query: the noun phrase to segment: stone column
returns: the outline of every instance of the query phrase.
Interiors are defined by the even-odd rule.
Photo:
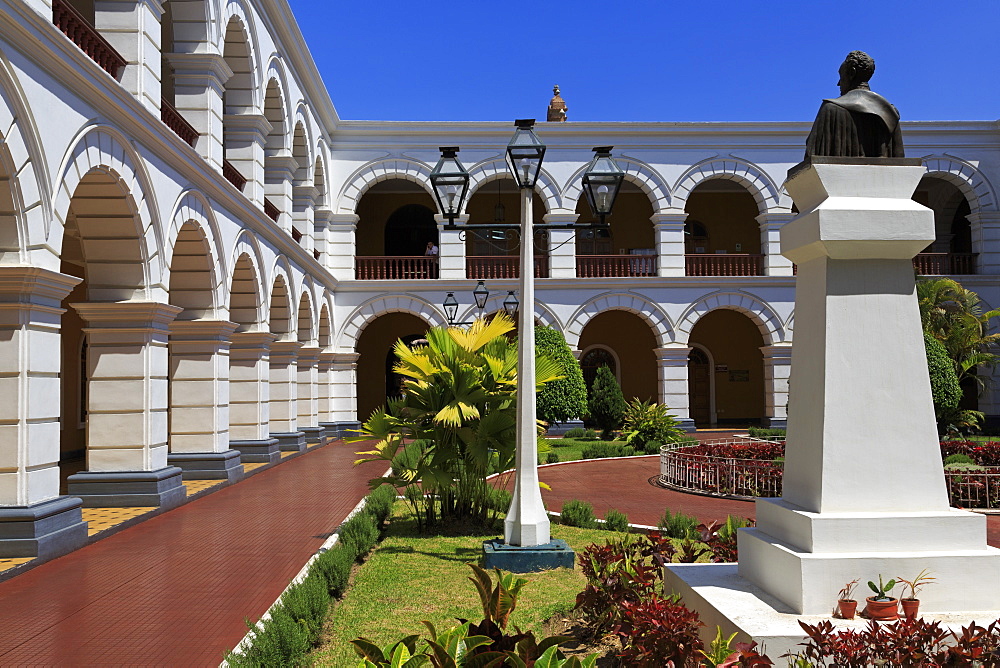
[[[343,214],[333,214],[329,216],[327,259],[327,267],[337,281],[355,280],[356,234],[356,228],[359,218],[355,213]]]
[[[244,475],[239,452],[230,448],[229,425],[230,338],[238,325],[227,321],[197,320],[175,321],[170,326],[170,381],[169,448],[168,463],[182,469],[184,479],[215,479],[238,480]]]
[[[774,428],[785,428],[787,424],[787,409],[789,394],[789,385],[788,381],[791,368],[791,358],[792,346],[788,344],[760,347],[763,356],[764,368],[765,398],[765,413],[768,426]]]
[[[571,229],[563,230],[555,229],[549,231],[548,251],[549,261],[549,278],[576,278],[576,230]],[[574,213],[550,213],[543,216],[544,223],[556,223],[571,224],[576,222],[579,216]]]
[[[282,230],[291,236],[293,212],[293,188],[292,184],[295,173],[298,168],[298,161],[289,153],[283,152],[275,155],[265,156],[264,187],[264,193],[268,200],[277,207],[279,214],[277,224]]]
[[[300,451],[306,448],[305,434],[297,428],[297,357],[302,344],[296,341],[276,341],[271,345],[269,378],[270,392],[270,419],[269,424],[270,436],[278,439],[280,449],[284,451]]]
[[[120,79],[122,86],[159,117],[161,103],[161,29],[160,20],[163,13],[162,0],[96,0],[94,4],[96,28],[100,33],[128,63]]]
[[[302,232],[301,246],[311,253],[316,248],[314,219],[315,201],[318,194],[318,189],[311,185],[302,185],[293,187],[292,220],[292,226]]]
[[[692,348],[684,345],[675,344],[665,347],[654,349],[658,368],[658,379],[660,391],[660,401],[667,406],[685,431],[695,431],[695,424],[690,415],[688,372],[688,357]]]
[[[967,216],[970,223],[972,240],[972,251],[978,254],[977,261],[977,273],[984,275],[1000,275],[1000,212],[978,212]]]
[[[655,245],[657,254],[658,276],[666,277],[686,276],[684,225],[688,214],[681,210],[674,210],[669,212],[653,214],[650,219],[653,225]]]
[[[169,507],[180,503],[186,495],[181,478],[181,468],[167,465],[168,354],[169,326],[181,308],[154,302],[127,302],[107,303],[94,302],[71,304],[88,325],[85,331],[87,338],[87,470],[68,477],[68,493],[82,498],[86,507],[152,506]]]
[[[0,266],[0,379],[4,400],[0,405],[0,558],[33,557],[51,558],[82,546],[87,540],[87,524],[81,520],[81,499],[59,495],[61,365],[60,352],[61,301],[81,279],[39,268]]]
[[[314,255],[319,263],[326,268],[330,266],[329,248],[330,221],[333,214],[329,209],[321,208],[315,208],[312,213],[313,217],[313,231]]]
[[[263,208],[264,191],[264,149],[266,138],[272,127],[265,116],[256,114],[225,114],[224,119],[224,156],[247,181],[242,191],[258,208]]]
[[[278,440],[269,434],[270,410],[269,359],[270,346],[277,337],[266,331],[235,332],[231,338],[230,354],[229,411],[229,427],[230,447],[241,453],[241,461],[245,463],[273,463],[280,459]]]
[[[770,276],[793,276],[792,262],[781,254],[780,239],[780,231],[787,222],[793,219],[796,214],[788,213],[767,213],[758,215],[756,219],[759,225],[761,240],[761,252],[764,256],[764,274]]]
[[[199,133],[195,148],[210,165],[221,172],[223,159],[223,101],[224,85],[233,74],[221,54],[199,53],[173,53],[166,56],[174,72],[174,104],[178,111]]]
[[[337,426],[333,414],[332,385],[333,374],[332,369],[334,362],[335,354],[331,351],[323,351],[319,353],[317,368],[318,372],[317,393],[319,426],[323,428],[324,439],[331,440],[339,437]]]
[[[439,236],[438,240],[439,254],[439,277],[443,279],[465,279],[467,274],[466,267],[466,246],[465,235],[462,230],[447,230],[442,227],[447,221],[442,215],[436,214],[435,219],[438,223]],[[455,218],[456,225],[467,225],[470,218],[466,215]]]
[[[319,375],[318,368],[320,353],[319,347],[303,347],[298,351],[297,366],[297,424],[298,430],[304,432],[306,441],[310,443],[316,442],[325,443],[324,429],[320,425],[318,394],[318,385]]]
[[[357,392],[356,371],[359,354],[352,351],[334,352],[333,361],[331,367],[331,380],[330,385],[331,421],[335,423],[340,437],[350,436],[346,431],[360,428],[362,418],[367,420],[367,416],[358,416],[357,405]]]

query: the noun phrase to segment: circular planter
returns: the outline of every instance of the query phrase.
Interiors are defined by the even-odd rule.
[[[893,621],[899,619],[898,610],[898,600],[894,598],[880,602],[873,597],[868,597],[866,600],[867,605],[863,613],[870,619],[881,621]]]
[[[854,619],[855,617],[858,604],[858,601],[853,599],[842,599],[838,601],[838,610],[840,618],[845,619]]]
[[[915,619],[918,613],[919,606],[920,602],[919,599],[912,598],[910,599],[901,599],[900,601],[905,619]]]

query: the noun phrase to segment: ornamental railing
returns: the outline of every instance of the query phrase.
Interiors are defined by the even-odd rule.
[[[199,134],[197,130],[185,120],[175,107],[165,99],[161,99],[161,120],[184,141],[194,147],[197,141]]]
[[[977,254],[969,253],[920,253],[914,259],[913,263],[918,275],[976,275],[976,264]]]
[[[760,276],[764,275],[764,256],[759,254],[687,254],[685,258],[685,276]]]
[[[225,159],[224,158],[222,172],[224,177],[238,189],[242,192],[247,182],[247,178],[242,175],[232,163]]]
[[[782,492],[782,482],[783,462],[767,459],[751,459],[701,454],[707,447],[724,448],[731,446],[745,446],[748,441],[734,439],[678,448],[663,445],[660,456],[660,483],[664,486],[678,490],[720,496],[747,498],[770,497],[780,497]]]
[[[580,278],[642,277],[657,276],[657,259],[655,255],[620,255],[577,255],[576,260],[576,275]]]
[[[466,278],[479,280],[496,279],[514,279],[520,276],[520,258],[516,256],[466,256]],[[549,273],[548,255],[534,255],[534,271],[535,278],[547,278]]]
[[[265,196],[264,201],[263,209],[266,215],[274,221],[278,222],[280,215],[280,211],[276,205]]]
[[[81,13],[64,0],[52,0],[53,24],[101,67],[117,80],[119,80],[127,62]]]
[[[356,266],[355,276],[357,280],[405,280],[437,278],[438,274],[438,258],[434,256],[360,256],[355,258]]]

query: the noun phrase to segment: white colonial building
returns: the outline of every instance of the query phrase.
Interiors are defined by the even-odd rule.
[[[393,342],[446,322],[442,304],[449,291],[466,304],[460,320],[475,314],[470,291],[482,279],[491,292],[487,312],[495,311],[517,282],[516,241],[489,225],[518,222],[518,199],[503,158],[513,119],[487,123],[364,122],[339,120],[285,0],[0,0],[0,388],[0,556],[52,556],[86,540],[79,506],[169,506],[183,499],[182,477],[237,479],[245,462],[265,462],[356,425],[394,389],[387,356]],[[784,423],[794,319],[794,267],[779,252],[779,229],[796,211],[782,185],[787,169],[801,160],[808,123],[569,123],[540,123],[535,131],[548,147],[535,202],[536,221],[589,222],[593,217],[581,193],[581,174],[595,145],[611,145],[628,178],[605,233],[554,231],[538,238],[536,320],[562,331],[587,371],[610,363],[627,395],[662,401],[689,424]],[[996,121],[904,123],[907,156],[924,158],[928,173],[914,197],[935,211],[939,239],[916,261],[922,274],[956,274],[989,305],[1000,305],[1000,212],[992,182],[1000,182],[1000,128]],[[473,179],[460,231],[445,230],[427,178],[442,145],[458,146]],[[1000,416],[999,399],[990,394],[978,398],[980,410]],[[546,112],[543,100],[525,116]]]

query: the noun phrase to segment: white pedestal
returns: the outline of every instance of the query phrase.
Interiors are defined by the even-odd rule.
[[[714,614],[737,614],[749,591],[761,605],[797,615],[828,615],[845,582],[911,577],[927,567],[938,580],[921,591],[922,610],[931,614],[1000,609],[1000,551],[986,545],[985,517],[948,507],[912,269],[912,258],[934,239],[933,212],[909,199],[925,171],[917,159],[870,161],[824,158],[802,166],[785,184],[803,213],[781,229],[782,253],[798,265],[796,311],[783,498],[757,501],[757,527],[739,532],[738,584],[728,585],[697,570],[672,568],[671,580],[713,579],[724,584],[711,585]],[[690,602],[697,608],[706,598],[700,595]]]

